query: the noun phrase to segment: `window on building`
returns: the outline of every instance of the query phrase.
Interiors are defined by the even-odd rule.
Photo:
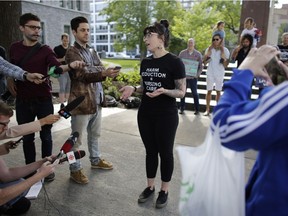
[[[59,7],[64,7],[64,0],[60,0],[59,3]]]
[[[41,22],[41,36],[39,41],[40,43],[45,44],[45,36],[44,38],[45,34],[45,27],[44,22]]]
[[[76,10],[81,11],[82,10],[81,5],[81,1],[80,0],[76,0]]]
[[[71,32],[70,29],[70,25],[64,25],[64,33],[66,33],[70,36],[71,36],[70,33]]]
[[[68,10],[69,9],[74,9],[74,1],[72,0],[68,0],[67,3]]]
[[[99,42],[103,42],[101,43],[106,42],[107,44],[108,40],[108,35],[96,35],[96,41]]]
[[[101,32],[107,32],[108,30],[108,26],[106,25],[97,25],[96,27],[96,31]]]
[[[97,52],[101,52],[104,51],[108,52],[108,45],[97,45],[96,48]]]

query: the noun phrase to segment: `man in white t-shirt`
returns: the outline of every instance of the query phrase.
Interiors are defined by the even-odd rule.
[[[216,102],[220,99],[222,87],[224,79],[225,69],[229,63],[229,59],[230,53],[228,49],[222,45],[222,40],[223,40],[219,34],[215,34],[212,38],[212,44],[206,49],[203,61],[205,65],[206,64],[209,63],[206,74],[207,76],[206,80],[207,82],[206,108],[206,110],[203,116],[208,116],[210,113],[210,107],[211,95],[213,88],[213,87],[215,83],[216,97]]]
[[[257,40],[256,33],[258,29],[254,27],[254,19],[250,17],[249,17],[245,19],[244,24],[244,28],[241,34],[240,42],[242,38],[245,34],[250,34],[253,38],[253,43],[252,47],[256,47],[257,45]]]

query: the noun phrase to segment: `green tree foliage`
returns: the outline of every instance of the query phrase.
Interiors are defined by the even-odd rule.
[[[108,17],[107,22],[116,22],[115,30],[121,34],[126,35],[126,39],[119,39],[115,41],[117,48],[120,49],[126,47],[128,50],[136,48],[136,45],[139,44],[139,48],[142,53],[146,52],[146,47],[144,47],[143,38],[143,31],[145,27],[151,23],[151,18],[150,14],[153,13],[151,6],[152,2],[150,1],[122,1],[114,0],[109,2],[108,7],[103,10],[101,14],[106,14]],[[120,51],[119,49],[115,51]]]
[[[170,22],[171,38],[169,49],[170,52],[177,54],[182,50],[186,48],[187,40],[192,36],[195,40],[197,49],[202,52],[211,44],[212,29],[219,20],[223,20],[226,24],[225,30],[226,34],[225,43],[232,48],[238,41],[238,35],[241,9],[240,0],[229,1],[209,0],[195,1],[192,9],[184,10],[179,1],[175,0],[168,1],[156,0],[157,1],[147,0],[130,1],[110,0],[107,8],[102,11],[102,14],[106,14],[108,17],[108,22],[116,22],[115,30],[123,35],[126,35],[126,39],[121,38],[117,40],[115,45],[116,51],[120,51],[125,46],[127,50],[136,48],[138,44],[142,57],[146,55],[147,50],[143,42],[143,31],[145,27],[152,23],[161,19],[166,19]]]
[[[193,36],[196,42],[196,49],[203,53],[207,47],[211,44],[212,31],[217,22],[221,20],[225,22],[225,34],[226,32],[225,44],[232,47],[237,43],[238,39],[238,31],[239,27],[241,6],[240,5],[240,1],[217,1],[206,0],[193,4],[195,5],[189,10],[185,11],[184,10],[180,16],[174,17],[175,25],[172,27],[173,31],[173,35],[178,38],[186,41]]]
[[[143,30],[149,25],[156,21],[158,21],[161,19],[167,19],[172,27],[173,23],[173,18],[177,15],[179,10],[182,10],[181,4],[177,0],[165,1],[158,0],[158,1],[147,0],[141,1],[125,1],[113,0],[109,2],[109,6],[100,13],[108,15],[107,22],[116,22],[115,30],[121,34],[126,35],[126,39],[120,39],[116,40],[116,46],[118,52],[125,47],[129,50],[130,49],[134,49],[138,44],[142,56],[146,56],[147,51],[143,41]],[[173,35],[170,40],[173,41]],[[172,48],[174,43],[172,41]]]

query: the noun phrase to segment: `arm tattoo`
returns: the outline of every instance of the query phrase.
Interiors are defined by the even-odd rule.
[[[168,96],[176,98],[183,98],[185,96],[186,90],[186,78],[181,78],[183,79],[179,79],[175,80],[175,89],[167,90],[166,88],[166,93],[164,93]]]

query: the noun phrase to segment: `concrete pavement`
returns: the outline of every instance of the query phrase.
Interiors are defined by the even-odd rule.
[[[178,210],[178,205],[181,177],[181,173],[178,155],[174,153],[175,163],[174,172],[169,193],[169,198],[168,205],[162,209],[155,209],[154,205],[157,197],[158,193],[150,200],[143,204],[138,204],[137,199],[139,195],[146,186],[145,165],[145,150],[140,137],[136,121],[137,109],[107,108],[103,109],[102,131],[100,148],[104,159],[108,160],[114,164],[114,169],[110,171],[96,170],[91,169],[87,147],[85,144],[81,149],[85,150],[87,155],[81,160],[86,174],[88,175],[90,182],[86,185],[80,185],[73,182],[69,179],[69,171],[67,163],[58,166],[56,170],[56,179],[50,183],[45,183],[37,199],[33,200],[30,211],[25,215],[29,216],[45,216],[49,215],[54,216],[60,215],[65,216],[118,216],[151,215],[179,215]],[[186,111],[185,115],[179,115],[179,125],[174,146],[183,145],[195,146],[200,145],[203,141],[211,118],[203,116],[194,116],[193,111]],[[62,145],[71,133],[70,126],[70,120],[62,119],[53,126],[54,153],[57,154]],[[11,151],[9,155],[5,156],[5,160],[9,166],[24,165],[23,151],[20,145],[17,149]],[[246,172],[248,175],[255,159],[255,152],[248,152],[246,155]],[[156,181],[156,191],[158,192],[160,188],[160,174],[158,169]],[[40,157],[40,141],[38,135],[36,139],[38,155]],[[55,105],[55,113],[59,108],[59,103]],[[13,117],[10,126],[16,123]]]

